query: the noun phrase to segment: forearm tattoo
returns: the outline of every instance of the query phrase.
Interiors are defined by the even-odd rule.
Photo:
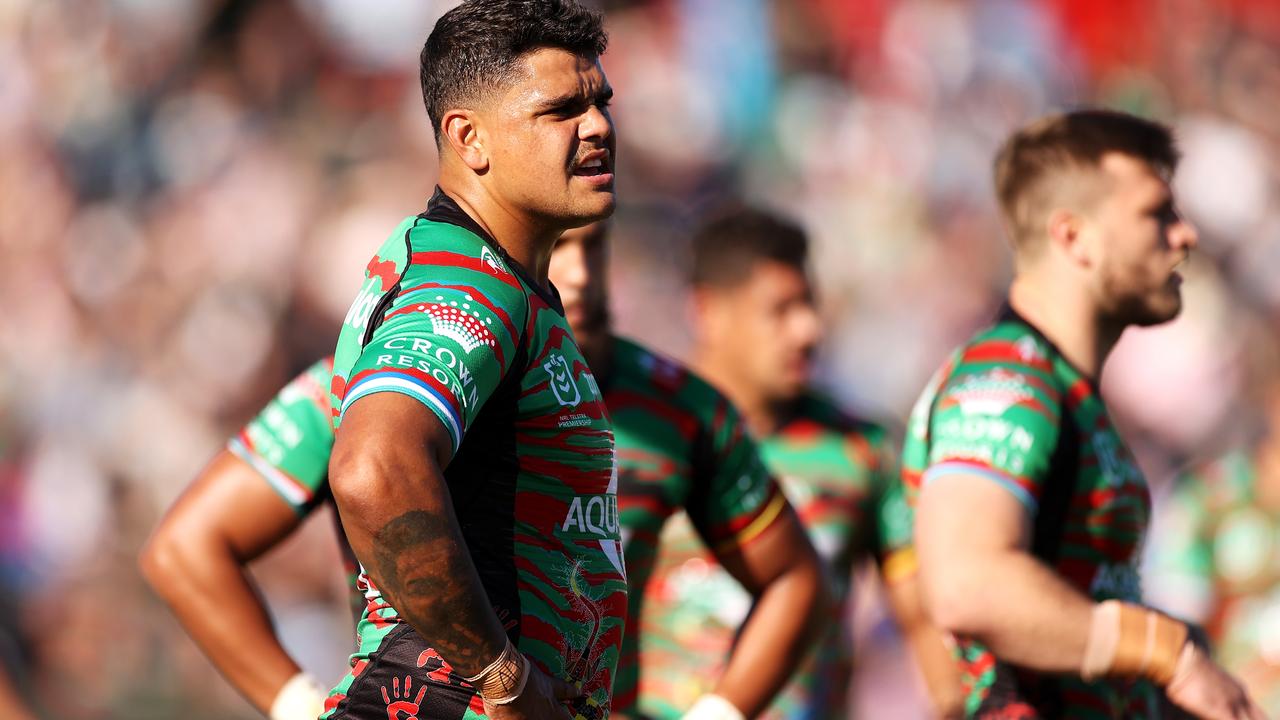
[[[441,656],[463,675],[471,675],[480,671],[503,650],[505,638],[459,532],[449,517],[440,512],[413,510],[394,518],[374,534],[372,552],[375,577],[376,585],[397,610]]]

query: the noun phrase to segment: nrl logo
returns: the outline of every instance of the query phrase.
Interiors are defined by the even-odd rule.
[[[559,404],[563,406],[575,406],[581,402],[581,396],[572,374],[572,368],[562,355],[558,353],[552,353],[542,367],[550,377],[550,386]]]
[[[503,274],[507,271],[496,254],[492,250],[488,245],[482,246],[480,257],[481,261],[492,270],[495,275]]]

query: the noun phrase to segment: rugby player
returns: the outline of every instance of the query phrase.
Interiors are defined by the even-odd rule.
[[[606,225],[601,223],[564,233],[553,254],[548,275],[562,297],[565,314],[592,368],[614,421],[620,474],[619,499],[629,580],[629,623],[639,616],[661,526],[675,510],[686,507],[721,562],[759,601],[760,607],[713,695],[702,700],[696,715],[713,710],[754,717],[786,679],[821,613],[804,611],[821,601],[821,567],[791,508],[756,457],[755,445],[722,395],[678,365],[610,332],[606,282]],[[294,380],[228,444],[170,511],[143,553],[145,573],[221,671],[261,710],[274,720],[292,720],[319,715],[324,697],[316,682],[301,672],[272,633],[266,611],[243,575],[244,563],[281,541],[328,498],[327,468],[333,437],[326,388],[333,361],[325,358]],[[637,633],[627,632],[614,687],[613,712],[634,714]],[[760,665],[755,660],[765,655],[791,660]]]
[[[730,573],[735,582],[756,600],[756,612],[736,629],[740,638],[726,665],[689,709],[686,718],[731,720],[757,716],[780,689],[809,648],[824,616],[823,572],[817,556],[791,506],[760,460],[758,450],[734,406],[711,386],[675,362],[612,334],[607,302],[605,231],[567,233],[555,250],[550,277],[561,294],[567,315],[593,369],[614,422],[620,475],[619,498],[630,592],[627,633],[614,691],[614,711],[624,715],[637,715],[638,646],[647,630],[639,626],[662,527],[681,508],[698,533],[699,541]]]
[[[995,159],[995,189],[1014,250],[1014,275],[1006,306],[995,323],[957,350],[935,376],[914,409],[904,450],[904,465],[919,490],[915,528],[926,607],[934,620],[956,638],[969,716],[998,717],[1136,718],[1158,716],[1161,688],[1174,704],[1201,718],[1263,717],[1239,685],[1191,641],[1184,623],[1142,606],[1137,562],[1150,508],[1148,486],[1110,419],[1096,382],[1105,359],[1126,327],[1158,324],[1176,317],[1181,307],[1178,268],[1196,244],[1196,232],[1178,215],[1169,183],[1178,158],[1171,133],[1163,126],[1114,111],[1086,110],[1045,117],[1013,134]]]
[[[332,357],[314,364],[292,381],[220,451],[170,509],[141,552],[140,564],[144,577],[169,606],[216,667],[257,708],[273,720],[312,720],[322,713],[326,689],[304,672],[278,641],[267,610],[244,567],[292,534],[307,516],[331,500],[326,476],[334,436],[329,403]],[[354,559],[347,569],[354,587]]]
[[[469,0],[442,15],[426,41],[421,58],[423,94],[440,150],[439,187],[423,213],[400,223],[366,267],[365,281],[339,333],[331,391],[336,432],[328,477],[346,535],[362,567],[359,583],[369,601],[358,627],[359,642],[350,671],[327,698],[325,718],[380,718],[402,714],[442,720],[480,714],[497,718],[598,718],[607,715],[626,613],[627,596],[616,501],[617,476],[612,428],[593,379],[546,276],[552,248],[562,232],[612,214],[615,135],[608,108],[612,92],[599,62],[607,43],[599,15],[570,0]]]
[[[882,426],[847,414],[810,387],[813,355],[822,334],[807,266],[808,241],[801,227],[770,213],[741,208],[711,220],[696,232],[693,243],[693,283],[695,332],[694,367],[731,399],[759,439],[765,463],[778,478],[821,556],[836,603],[827,617],[816,654],[797,667],[797,675],[768,710],[767,717],[846,718],[853,656],[849,618],[852,572],[861,560],[875,558],[892,608],[925,674],[938,715],[945,716],[958,704],[958,684],[940,634],[925,622],[914,579],[915,567],[906,508],[887,433]],[[702,550],[688,526],[676,523],[666,536],[648,613],[641,626],[641,712],[654,717],[678,717],[716,676],[716,669],[735,642],[736,629],[744,616],[762,611]]]
[[[1263,430],[1255,441],[1193,468],[1179,477],[1153,532],[1148,596],[1153,604],[1195,622],[1206,630],[1216,658],[1242,681],[1251,695],[1271,717],[1280,716],[1280,378],[1272,378],[1256,396],[1261,402]]]

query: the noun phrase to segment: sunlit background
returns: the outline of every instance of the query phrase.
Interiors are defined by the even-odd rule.
[[[134,555],[159,515],[228,436],[290,377],[331,348],[366,261],[399,219],[423,208],[435,178],[435,149],[417,84],[417,53],[435,18],[453,3],[425,0],[0,0],[0,660],[34,704],[50,718],[248,718],[252,710],[215,673],[137,576]],[[1104,376],[1108,398],[1160,497],[1177,471],[1258,433],[1261,392],[1280,372],[1280,4],[1270,0],[658,0],[605,3],[611,45],[603,63],[616,92],[620,203],[613,244],[614,312],[621,330],[678,356],[688,348],[683,290],[688,232],[705,209],[737,196],[792,214],[810,229],[827,334],[821,383],[853,409],[900,425],[914,397],[948,350],[991,316],[1009,279],[1010,264],[991,198],[989,165],[996,145],[1014,126],[1052,109],[1099,103],[1169,121],[1186,155],[1177,182],[1182,208],[1201,230],[1201,247],[1188,270],[1185,317],[1164,328],[1127,334]],[[318,519],[257,569],[287,642],[324,681],[336,680],[353,645],[330,527]],[[860,681],[855,702],[864,717],[908,717],[919,711],[915,683],[887,624],[866,595],[860,611]]]

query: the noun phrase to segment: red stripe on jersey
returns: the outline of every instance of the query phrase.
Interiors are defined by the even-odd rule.
[[[1092,394],[1092,385],[1083,377],[1076,380],[1066,391],[1066,404],[1072,411],[1076,410],[1085,399]]]
[[[390,260],[384,260],[375,255],[369,262],[366,268],[366,275],[371,278],[377,278],[380,283],[380,292],[385,292],[395,285],[395,283],[399,280],[400,274],[396,267],[395,262]]]
[[[675,427],[682,437],[691,438],[696,435],[699,423],[697,417],[665,400],[667,399],[620,388],[611,388],[605,394],[605,403],[611,410],[611,414],[615,417],[630,408],[637,408],[662,418]]]
[[[1052,373],[1052,364],[1047,357],[1040,355],[1027,357],[1016,342],[993,339],[979,342],[965,349],[961,358],[961,363],[974,362],[1007,362],[1036,369],[1046,373]]]
[[[524,293],[524,289],[516,278],[510,273],[504,270],[496,269],[477,256],[472,256],[446,251],[424,251],[412,253],[412,263],[418,265],[456,267],[478,272],[496,279],[511,287]]]
[[[482,305],[498,318],[508,333],[509,338],[514,343],[518,341],[519,335],[512,320],[506,311],[489,300],[486,295],[473,286],[459,283],[446,283],[426,282],[401,291],[400,298],[410,293],[430,289],[446,289],[458,291],[471,295],[473,301]],[[395,315],[407,310],[412,312],[414,305],[391,314]]]

